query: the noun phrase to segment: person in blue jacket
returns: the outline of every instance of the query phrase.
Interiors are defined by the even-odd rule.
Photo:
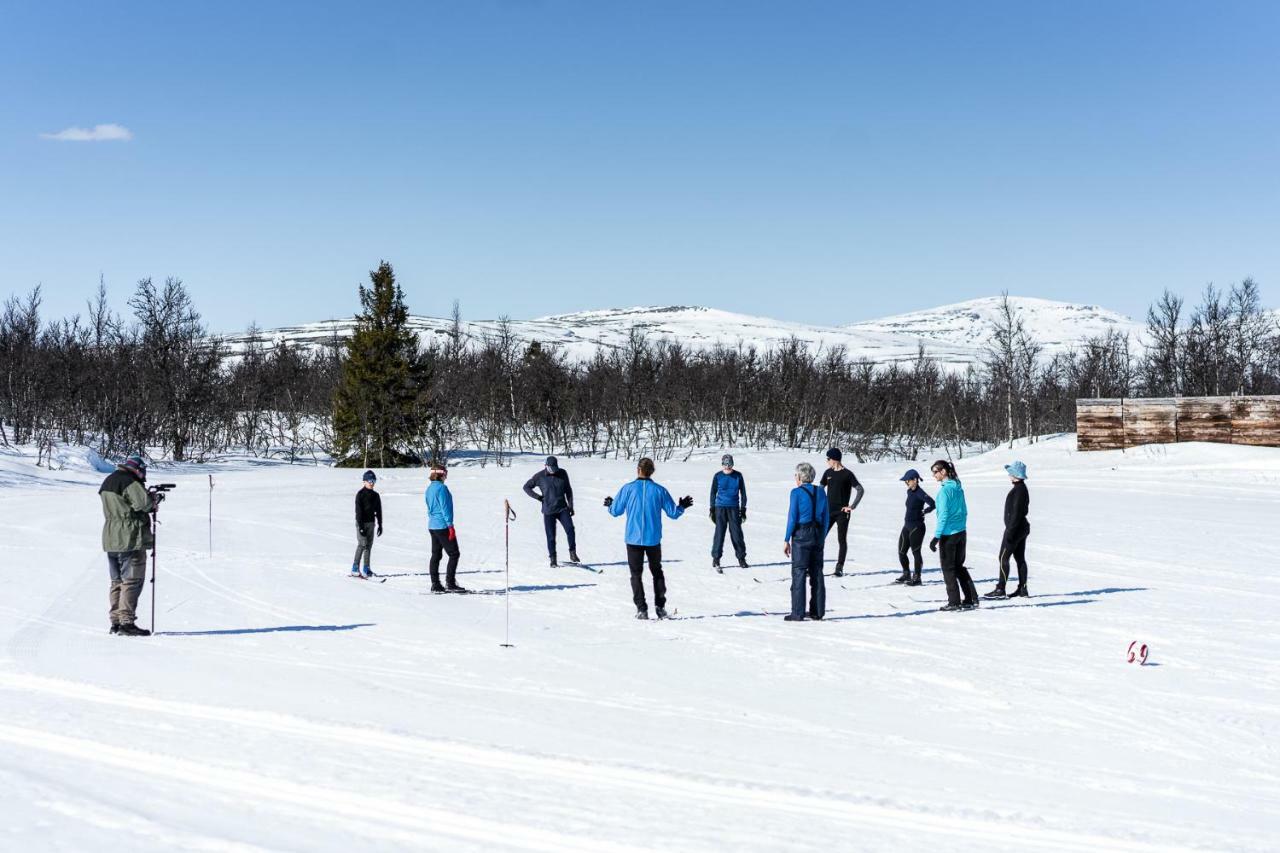
[[[920,485],[920,474],[914,469],[910,469],[899,479],[906,484],[906,510],[903,527],[898,540],[898,553],[902,574],[893,582],[910,586],[921,586],[921,575],[923,564],[922,547],[926,529],[924,516],[935,508],[935,503],[932,497],[926,493]],[[911,573],[908,552],[913,556],[915,573]]]
[[[746,520],[747,496],[744,479],[741,473],[735,470],[733,455],[725,453],[722,457],[722,469],[714,475],[711,483],[709,512],[710,518],[715,527],[711,552],[713,567],[720,573],[724,573],[720,562],[722,558],[726,529],[730,536],[739,567],[748,568],[742,524]]]
[[[652,459],[646,457],[639,460],[636,479],[622,486],[616,496],[604,498],[604,505],[614,518],[626,514],[625,542],[637,619],[649,619],[643,581],[644,562],[647,558],[653,581],[656,616],[660,619],[667,619],[665,578],[661,566],[662,514],[677,520],[693,503],[693,498],[686,496],[675,502],[665,488],[651,479],[656,468]]]
[[[462,593],[467,591],[455,581],[460,554],[454,522],[454,510],[452,496],[446,484],[448,472],[443,463],[433,462],[431,466],[430,483],[424,495],[428,513],[428,524],[431,541],[431,556],[429,566],[432,593],[453,592]],[[439,568],[443,553],[449,556],[445,586],[440,583]]]
[[[946,460],[937,460],[930,469],[940,486],[936,500],[935,537],[931,540],[930,549],[940,553],[940,561],[948,597],[948,604],[942,607],[942,611],[966,610],[978,607],[979,601],[973,581],[965,564],[967,537],[967,507],[964,492],[952,463]]]
[[[811,590],[808,612],[809,619],[821,620],[825,614],[825,582],[823,574],[824,545],[830,521],[826,495],[824,491],[813,485],[816,473],[812,465],[806,462],[797,465],[795,475],[796,486],[791,490],[785,537],[784,553],[792,560],[791,612],[783,618],[787,621],[804,621],[806,614],[806,578]]]

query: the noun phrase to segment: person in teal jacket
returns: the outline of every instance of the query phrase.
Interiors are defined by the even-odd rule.
[[[467,590],[456,583],[456,572],[460,556],[457,536],[454,524],[454,511],[452,495],[446,484],[448,472],[443,463],[433,462],[431,466],[430,483],[424,495],[428,514],[428,524],[431,541],[431,556],[429,566],[432,593],[456,592],[461,593]],[[444,553],[449,557],[446,573],[446,582],[443,586],[440,581],[439,566]]]
[[[637,478],[621,487],[616,497],[605,497],[604,505],[614,517],[626,515],[625,541],[637,619],[648,619],[648,611],[643,582],[643,565],[647,558],[653,581],[656,616],[660,619],[667,618],[665,577],[661,565],[662,514],[676,520],[694,503],[690,495],[674,501],[667,489],[650,479],[656,468],[652,459],[645,457],[640,460],[637,467]]]
[[[968,570],[964,565],[967,539],[967,508],[963,488],[952,463],[946,460],[937,460],[930,470],[940,486],[936,500],[935,536],[930,543],[930,550],[938,552],[949,602],[940,609],[947,612],[976,608],[979,602],[974,583]]]

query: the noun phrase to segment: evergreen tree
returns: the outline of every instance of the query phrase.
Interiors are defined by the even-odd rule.
[[[362,311],[357,316],[356,330],[347,341],[341,376],[335,396],[334,429],[336,455],[351,465],[385,467],[421,461],[405,454],[404,449],[416,445],[426,412],[417,337],[407,326],[408,311],[391,265],[384,261],[370,273],[371,285],[358,288]]]

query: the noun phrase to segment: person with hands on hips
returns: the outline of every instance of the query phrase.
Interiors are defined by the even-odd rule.
[[[823,472],[819,485],[825,488],[830,514],[828,532],[832,529],[837,530],[838,550],[834,574],[838,577],[844,575],[844,566],[847,554],[847,535],[851,515],[863,498],[865,490],[851,470],[843,466],[841,449],[833,447],[827,451],[827,470]]]
[[[452,496],[446,484],[448,471],[443,462],[431,462],[430,485],[425,492],[425,500],[428,512],[428,524],[431,541],[431,556],[429,566],[432,593],[454,592],[463,593],[467,590],[456,583],[456,572],[460,554],[457,535],[454,524],[454,510]],[[440,584],[439,567],[443,554],[448,554],[448,559],[445,585]]]
[[[541,503],[550,567],[558,567],[557,541],[557,522],[564,528],[568,544],[570,561],[574,563],[580,562],[576,550],[576,535],[574,523],[573,491],[567,472],[560,467],[556,456],[547,456],[543,469],[528,480],[523,487],[525,494]]]

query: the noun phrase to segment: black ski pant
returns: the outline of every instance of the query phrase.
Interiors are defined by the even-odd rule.
[[[1016,562],[1019,587],[1026,587],[1028,575],[1028,568],[1025,556],[1026,543],[1030,530],[1028,525],[1019,530],[1006,531],[1002,540],[1000,555],[1000,572],[998,586],[1001,590],[1005,589],[1006,583],[1009,576],[1011,558]]]
[[[830,514],[830,524],[827,531],[828,535],[832,529],[837,530],[838,550],[835,569],[843,570],[847,553],[847,536],[851,512],[847,513],[838,510]]]
[[[627,544],[627,556],[630,573],[633,601],[638,611],[642,610],[647,612],[647,606],[643,578],[644,562],[647,558],[653,581],[654,602],[657,609],[664,609],[666,602],[666,591],[665,578],[661,564],[661,545],[642,546]]]
[[[810,591],[807,613],[809,618],[820,619],[825,615],[825,583],[823,568],[825,536],[812,523],[798,527],[793,533],[791,543],[792,578],[791,585],[791,615],[796,618],[803,618],[806,614],[806,580]]]
[[[549,558],[557,558],[557,522],[564,527],[568,544],[569,552],[576,553],[576,534],[573,519],[570,511],[566,508],[557,513],[543,514],[548,553]]]
[[[740,561],[745,561],[746,555],[745,541],[741,525],[740,512],[737,507],[718,507],[714,507],[715,525],[711,554],[713,560],[720,560],[723,554],[725,532],[729,534],[736,557]]]
[[[977,603],[977,592],[968,569],[964,565],[966,554],[967,535],[964,530],[954,534],[939,537],[939,552],[942,571],[950,605],[973,604]],[[963,603],[960,597],[963,591]]]
[[[429,530],[431,541],[431,556],[429,564],[430,575],[433,586],[440,585],[439,567],[443,554],[449,555],[446,574],[448,585],[454,585],[456,581],[456,572],[460,556],[460,552],[455,532],[455,538],[449,539],[450,528]]]
[[[905,576],[909,571],[910,566],[908,556],[909,551],[914,561],[914,572],[917,576],[921,573],[923,565],[922,546],[925,533],[925,526],[909,527],[904,526],[901,531],[898,542],[898,556],[902,570]]]

